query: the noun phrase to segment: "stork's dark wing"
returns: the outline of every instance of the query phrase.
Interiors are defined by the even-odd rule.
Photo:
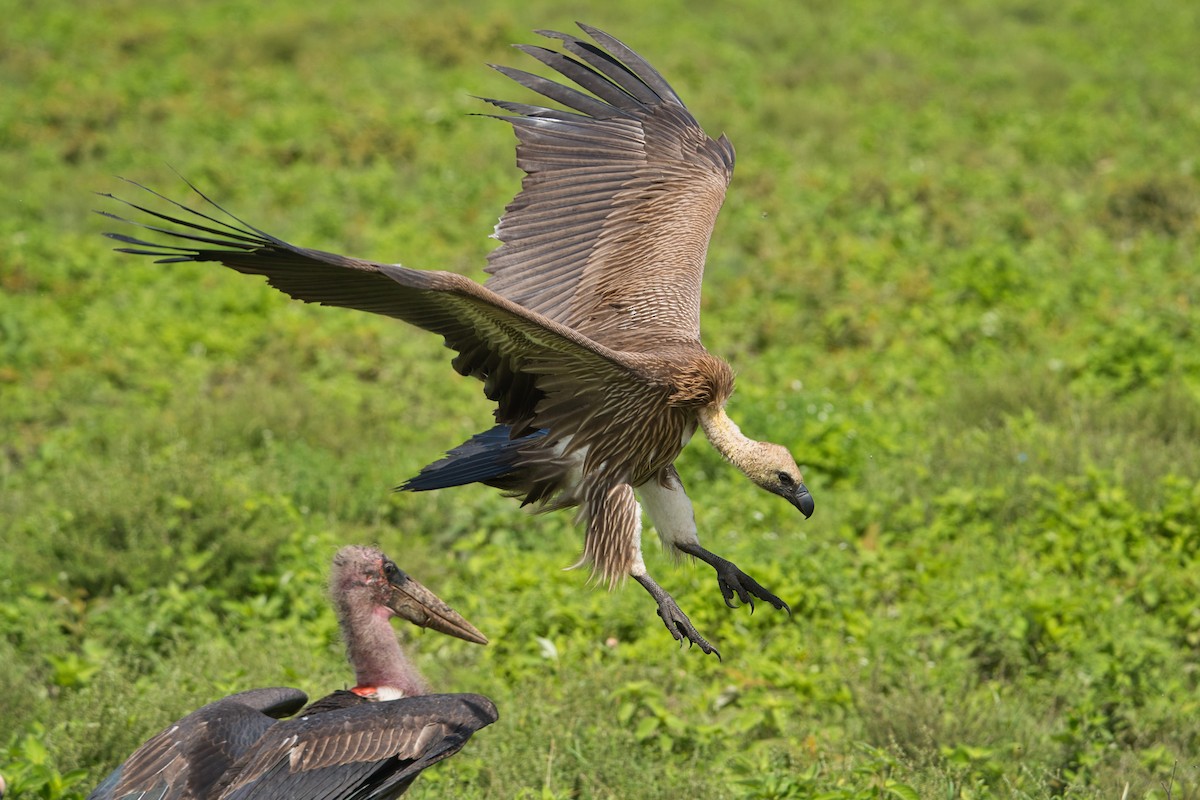
[[[272,728],[230,771],[231,778],[219,788],[219,800],[316,800],[393,798],[403,793],[422,770],[459,751],[474,733],[499,718],[493,702],[474,693],[420,696],[358,706],[299,717]]]
[[[264,275],[272,286],[302,301],[351,308],[394,317],[443,336],[447,346],[459,352],[453,363],[456,371],[485,381],[485,395],[498,403],[497,420],[520,432],[528,428],[550,428],[566,437],[586,423],[594,428],[627,427],[637,422],[636,409],[661,402],[669,387],[654,384],[642,369],[650,357],[619,353],[514,302],[459,274],[409,269],[294,246],[233,218],[238,224],[228,223],[152,193],[176,207],[176,217],[106,195],[161,221],[157,224],[131,223],[182,240],[184,244],[158,244],[112,232],[106,235],[129,246],[118,249],[122,252],[158,257],[159,262],[216,261],[242,273]],[[594,419],[595,397],[620,396],[625,402],[614,414],[629,412],[632,418]],[[132,222],[106,212],[99,212],[113,220]]]
[[[312,702],[300,712],[301,716],[316,714],[362,705],[373,701],[354,692],[345,689],[332,692]]]
[[[708,242],[732,173],[735,152],[726,138],[709,138],[660,74],[632,49],[600,30],[579,24],[601,47],[571,35],[549,31],[538,32],[559,41],[570,56],[540,47],[519,47],[587,92],[518,70],[494,67],[507,76],[569,110],[487,99],[507,112],[518,138],[517,163],[528,175],[494,232],[503,245],[490,254],[488,288],[614,349],[647,352],[667,342],[698,342],[701,281]]]
[[[88,796],[88,800],[206,800],[226,770],[254,744],[279,718],[294,713],[308,700],[302,691],[286,688],[265,688],[239,693],[208,704],[171,725],[149,740],[109,776]]]

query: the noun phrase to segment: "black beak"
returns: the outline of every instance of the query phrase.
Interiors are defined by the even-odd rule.
[[[789,501],[807,518],[811,517],[815,507],[814,501],[805,484],[801,482],[797,485],[792,493],[786,496]]]

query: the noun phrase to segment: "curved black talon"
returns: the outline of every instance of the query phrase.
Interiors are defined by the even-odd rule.
[[[788,604],[763,587],[755,580],[730,563],[726,562],[732,571],[724,572],[718,568],[718,583],[725,597],[726,605],[732,608],[737,608],[730,601],[735,591],[740,602],[745,605],[749,605],[753,614],[755,606],[753,601],[755,597],[768,603],[778,610],[786,610],[790,616],[791,612]]]
[[[704,654],[714,654],[723,662],[720,652],[700,634],[691,623],[687,616],[681,611],[676,603],[668,595],[666,604],[662,603],[656,611],[675,640],[680,642],[681,649],[685,640],[690,648],[694,645],[699,645]],[[666,613],[663,612],[666,605]]]
[[[777,610],[786,610],[791,615],[790,606],[760,584],[731,562],[712,553],[697,544],[677,544],[676,547],[683,552],[698,558],[713,567],[717,574],[718,584],[728,608],[738,608],[731,602],[736,595],[741,604],[750,606],[752,614],[755,608],[753,597],[769,603]]]
[[[681,649],[685,640],[689,647],[697,644],[705,654],[715,654],[719,660],[723,660],[718,650],[699,633],[672,597],[647,575],[633,576],[651,595],[658,604],[657,613],[674,639],[679,642]]]

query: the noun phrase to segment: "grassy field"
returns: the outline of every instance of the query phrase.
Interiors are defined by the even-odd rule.
[[[318,695],[350,679],[323,584],[330,556],[344,542],[377,543],[492,638],[486,649],[428,634],[411,638],[425,673],[441,691],[480,691],[494,698],[502,719],[417,783],[412,797],[535,798],[1200,798],[1200,122],[1200,6],[1193,2],[745,2],[565,4],[364,2],[327,4],[118,0],[92,5],[0,1],[0,502],[0,768],[16,798],[79,798],[153,731],[210,699],[251,686],[292,685]],[[295,303],[255,280],[207,265],[161,266],[111,252],[95,191],[132,195],[118,174],[186,199],[175,169],[249,222],[298,244],[481,277],[493,222],[519,186],[511,135],[472,95],[528,98],[484,63],[527,64],[509,45],[580,18],[616,34],[658,66],[711,134],[728,133],[740,158],[709,254],[704,300],[705,342],[739,371],[731,412],[748,434],[787,444],[797,455],[818,507],[810,520],[751,486],[697,436],[679,461],[706,542],[783,596],[794,613],[725,609],[709,568],[675,565],[648,546],[648,566],[725,657],[677,650],[636,584],[609,593],[570,571],[583,541],[566,513],[535,517],[484,486],[403,496],[390,488],[492,419],[478,385],[454,375],[438,338],[379,317]]]

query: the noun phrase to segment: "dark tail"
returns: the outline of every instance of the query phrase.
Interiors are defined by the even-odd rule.
[[[516,470],[519,451],[528,443],[547,434],[548,430],[540,430],[516,439],[511,438],[511,427],[506,425],[498,425],[489,430],[478,434],[450,451],[440,460],[423,468],[419,474],[396,488],[400,491],[425,491],[464,485],[477,482],[504,487],[504,479]]]

